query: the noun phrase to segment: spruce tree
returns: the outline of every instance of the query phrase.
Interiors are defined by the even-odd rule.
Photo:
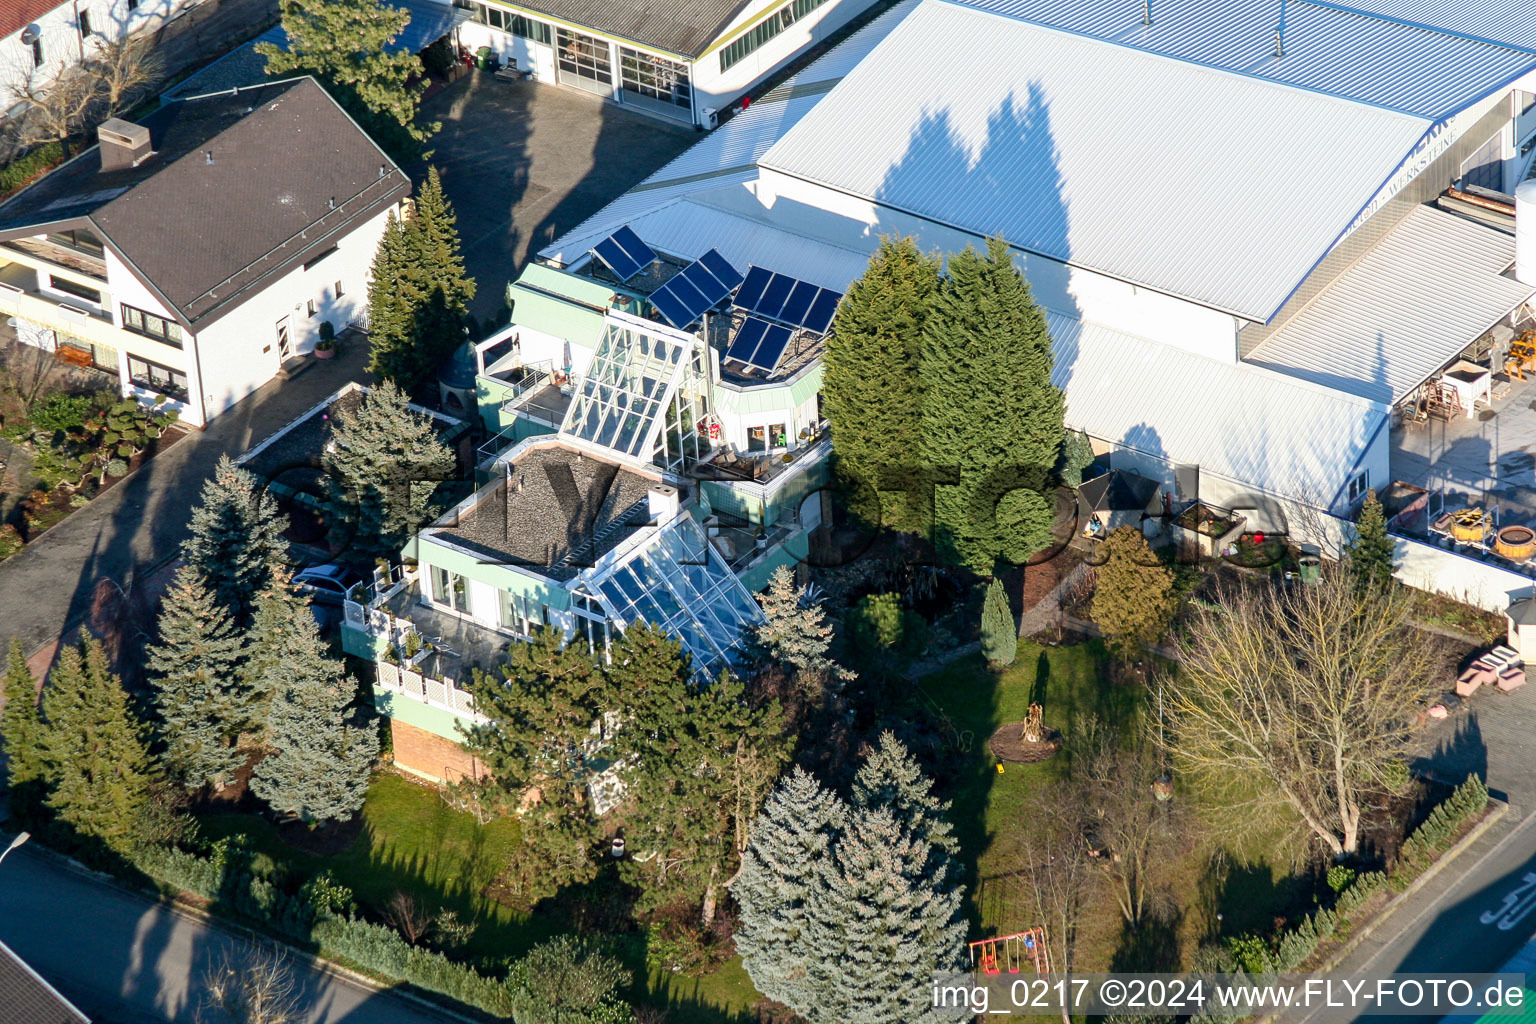
[[[1096,582],[1090,612],[1111,649],[1122,659],[1131,660],[1140,657],[1143,649],[1157,643],[1167,630],[1177,606],[1174,574],[1157,559],[1139,530],[1123,525],[1111,532],[1103,543],[1099,553],[1102,559],[1096,570]]]
[[[160,643],[148,650],[148,661],[165,750],[162,761],[171,777],[193,789],[206,785],[223,790],[247,758],[237,744],[240,734],[257,728],[252,695],[243,678],[240,665],[245,641],[194,569],[183,566],[166,592],[158,623]]]
[[[1386,587],[1391,583],[1395,569],[1395,543],[1388,531],[1383,507],[1374,490],[1369,490],[1356,521],[1356,537],[1346,550],[1349,567],[1363,585]]]
[[[741,870],[731,889],[741,917],[734,937],[743,965],[759,992],[802,1013],[818,1005],[841,984],[834,956],[843,939],[826,933],[822,910],[827,899],[825,865],[830,859],[833,839],[843,831],[848,811],[843,802],[801,767],[794,767],[779,784],[754,822]]]
[[[947,858],[959,855],[959,846],[947,817],[951,804],[932,795],[932,783],[915,760],[891,731],[884,731],[856,774],[852,792],[852,805],[857,808],[889,807],[911,833],[934,847],[936,854]]]
[[[773,701],[754,708],[745,701],[742,683],[726,676],[703,688],[694,684],[689,660],[679,641],[647,623],[632,623],[612,646],[608,690],[624,703],[626,720],[613,739],[609,755],[624,766],[626,836],[638,856],[627,860],[624,870],[642,886],[648,906],[659,906],[683,900],[699,908],[704,925],[712,923],[720,887],[735,874],[741,853],[737,841],[789,753],[779,708]],[[742,800],[743,787],[755,794]]]
[[[369,372],[378,377],[411,386],[423,371],[415,349],[415,312],[420,303],[415,287],[404,224],[391,212],[371,264],[368,295]]]
[[[923,464],[953,482],[936,488],[933,538],[942,558],[981,573],[990,572],[999,556],[1015,561],[1047,541],[1054,507],[1047,497],[1062,445],[1064,404],[1061,392],[1051,382],[1052,352],[1045,314],[1034,302],[1005,242],[994,237],[983,255],[969,248],[950,257],[945,278],[924,325],[921,368],[922,398],[919,438]]]
[[[792,668],[800,673],[802,684],[811,683],[817,688],[851,679],[855,674],[837,664],[827,655],[834,633],[833,627],[826,620],[826,611],[822,603],[806,601],[807,589],[796,585],[793,570],[786,565],[774,569],[766,589],[756,598],[764,613],[764,621],[752,630],[751,642],[759,657]]]
[[[331,440],[322,459],[327,473],[328,500],[334,513],[353,528],[351,546],[357,552],[373,557],[398,560],[403,545],[435,514],[431,499],[434,481],[452,480],[456,466],[455,454],[439,438],[432,416],[410,408],[406,394],[387,380],[369,390],[355,408],[343,407],[332,421]]]
[[[30,670],[20,639],[13,637],[9,644],[3,691],[4,706],[0,713],[0,742],[4,749],[11,811],[21,821],[32,823],[42,805],[47,769],[42,743],[45,735],[39,712],[39,695],[37,683]]]
[[[101,644],[84,634],[78,647],[65,646],[47,682],[42,705],[46,723],[43,744],[52,789],[46,803],[80,835],[95,838],[113,850],[124,851],[133,843],[152,777],[152,763],[146,744],[147,730],[135,715],[119,678],[110,672]]]
[[[381,5],[372,0],[279,0],[280,20],[287,36],[287,49],[271,43],[257,43],[256,51],[265,58],[267,75],[279,78],[293,73],[314,74],[338,103],[357,119],[370,136],[399,160],[408,160],[420,153],[420,144],[441,128],[439,124],[416,125],[416,109],[428,85],[419,56],[409,52],[388,50],[388,43],[401,33],[411,19],[408,10]]]
[[[1062,453],[1058,467],[1058,475],[1062,485],[1074,489],[1082,485],[1083,473],[1094,461],[1092,442],[1086,432],[1075,430],[1067,430],[1064,434],[1062,444]]]
[[[881,515],[892,529],[922,534],[928,529],[927,498],[923,493],[921,417],[924,378],[920,371],[923,332],[939,286],[939,259],[921,252],[914,238],[884,239],[862,277],[852,284],[837,309],[823,359],[822,400],[834,434],[834,473],[854,515],[870,529],[880,525]],[[878,489],[900,492],[912,485],[912,492],[877,495]]]
[[[266,713],[265,741],[271,752],[254,766],[250,790],[279,815],[314,823],[349,820],[362,807],[380,745],[376,729],[352,706],[358,689],[341,661],[330,657],[308,604],[295,595],[284,574],[259,598],[254,633],[273,656],[253,661],[261,670],[250,682],[257,691],[271,694]]]
[[[994,577],[988,584],[982,609],[980,628],[981,650],[988,663],[994,666],[1007,666],[1013,663],[1017,654],[1017,629],[1012,611],[1001,580]]]
[[[220,458],[212,478],[204,484],[199,505],[193,510],[182,550],[185,561],[212,589],[216,602],[228,611],[237,631],[249,625],[256,596],[270,585],[276,570],[282,565],[287,543],[280,534],[284,527],[272,495],[248,472],[234,464],[227,455]]]

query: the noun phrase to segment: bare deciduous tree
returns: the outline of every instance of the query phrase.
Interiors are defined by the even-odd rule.
[[[130,103],[141,87],[158,80],[164,69],[164,62],[148,38],[125,37],[102,44],[91,57],[87,66],[98,82],[100,113],[102,118],[114,116],[119,113]]]
[[[56,141],[63,143],[67,150],[71,136],[121,112],[143,86],[160,78],[164,63],[148,39],[130,37],[100,43],[77,62],[33,66],[29,57],[13,59],[0,70],[0,80],[26,109],[8,122],[16,143],[25,146]]]
[[[395,927],[410,944],[417,945],[429,934],[433,926],[433,918],[418,900],[403,891],[396,891],[389,901],[384,912],[384,917],[391,926]]]
[[[0,375],[0,391],[13,395],[24,414],[29,415],[37,401],[50,391],[58,366],[54,353],[18,340],[10,343],[6,348],[3,358],[3,371]]]
[[[1030,837],[1022,875],[1029,917],[1044,927],[1052,973],[1070,974],[1075,968],[1078,923],[1082,917],[1092,881],[1091,848],[1081,802],[1055,790],[1037,792],[1026,809]],[[1066,1010],[1062,1012],[1064,1024],[1070,1020]]]
[[[229,952],[205,975],[203,1000],[196,1016],[200,1024],[296,1024],[307,1016],[300,1002],[298,988],[287,957],[280,952],[257,946],[239,957]]]
[[[1408,593],[1402,587],[1363,593],[1346,572],[1333,568],[1316,585],[1230,590],[1218,599],[1219,609],[1199,613],[1179,646],[1182,664],[1166,678],[1168,739],[1175,766],[1198,783],[1220,793],[1227,808],[1279,803],[1291,809],[1335,856],[1349,855],[1359,848],[1362,812],[1373,797],[1400,785],[1402,757],[1415,703],[1432,694],[1449,666],[1427,636],[1411,625]]]

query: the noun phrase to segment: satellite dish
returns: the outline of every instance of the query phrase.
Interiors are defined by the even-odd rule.
[[[41,36],[40,28],[36,24],[32,24],[23,29],[20,36],[20,40],[22,44],[30,46],[39,40]]]

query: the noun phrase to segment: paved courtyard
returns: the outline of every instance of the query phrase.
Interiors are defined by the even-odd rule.
[[[700,138],[690,127],[670,124],[568,89],[529,82],[509,83],[477,70],[423,103],[422,120],[441,120],[443,128],[431,142],[434,164],[456,209],[468,272],[478,282],[472,312],[483,320],[503,307],[506,284],[517,276],[533,252],[583,221]]]

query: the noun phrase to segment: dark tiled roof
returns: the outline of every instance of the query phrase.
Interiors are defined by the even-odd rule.
[[[695,59],[714,41],[729,22],[747,6],[746,0],[685,0],[681,3],[662,0],[532,0],[518,3],[521,7],[686,57]]]
[[[59,0],[5,0],[0,6],[0,40],[17,32],[46,13],[61,5]]]
[[[0,1024],[89,1024],[89,1019],[30,968],[5,943],[0,943]]]
[[[68,220],[87,221],[191,324],[220,315],[241,295],[298,262],[329,247],[341,233],[409,193],[409,180],[314,81],[304,77],[255,88],[169,103],[142,121],[150,130],[154,154],[134,168],[102,172],[99,147],[92,148],[0,206],[0,238]]]
[[[560,443],[530,448],[518,457],[500,483],[482,494],[477,502],[446,525],[433,528],[447,540],[487,555],[495,563],[526,564],[555,579],[567,579],[630,535],[641,522],[607,529],[663,482]],[[564,565],[558,564],[575,550],[581,556]],[[600,538],[589,550],[579,550],[592,538]]]

